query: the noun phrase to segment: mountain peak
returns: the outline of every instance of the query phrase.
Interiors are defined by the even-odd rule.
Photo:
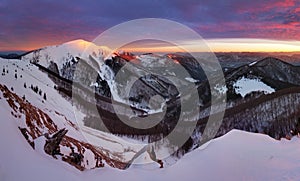
[[[260,66],[275,65],[281,65],[283,64],[292,66],[292,65],[280,59],[273,57],[267,57],[259,61],[254,65],[256,66]]]
[[[82,45],[84,44],[89,45],[93,43],[82,39],[75,39],[77,40],[73,40],[68,42],[63,43],[63,45]]]
[[[72,47],[78,50],[82,50],[82,51],[89,47],[94,47],[98,46],[96,45],[92,42],[87,41],[82,39],[76,39],[78,40],[73,40],[62,44],[58,46],[71,47]]]
[[[72,54],[77,53],[83,53],[84,51],[88,51],[89,53],[95,51],[97,52],[101,50],[106,52],[110,52],[111,50],[106,46],[102,46],[94,44],[96,43],[91,42],[81,39],[77,39],[75,40],[69,41],[58,45],[48,46],[41,49],[60,49],[60,51],[63,51],[68,52]],[[70,51],[72,52],[69,52]]]
[[[66,64],[70,61],[75,57],[79,57],[84,59],[88,59],[89,56],[92,56],[97,59],[102,60],[109,55],[110,55],[111,51],[108,47],[104,46],[99,46],[91,42],[81,39],[77,39],[79,40],[75,40],[64,43],[59,45],[49,46],[42,48],[37,51],[32,52],[24,56],[23,55],[21,59],[25,61],[37,63],[42,66],[47,67],[51,66],[51,62],[56,64],[57,65],[59,70],[62,70],[65,64]]]

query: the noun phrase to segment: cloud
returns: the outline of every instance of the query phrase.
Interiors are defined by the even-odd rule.
[[[62,0],[57,2],[48,0],[0,0],[0,20],[1,24],[0,49],[30,49],[52,44],[56,44],[75,39],[81,38],[89,40],[93,39],[100,33],[113,26],[126,21],[138,18],[164,18],[177,21],[192,28],[205,38],[259,38],[282,39],[291,39],[300,40],[300,30],[299,26],[300,18],[300,5],[299,1],[291,0],[264,0],[260,1],[244,0],[222,0],[218,1],[204,0],[189,0],[185,1],[179,0],[162,0],[142,1],[138,0],[124,1],[111,0],[101,1],[96,1],[88,0],[84,1],[74,0]]]

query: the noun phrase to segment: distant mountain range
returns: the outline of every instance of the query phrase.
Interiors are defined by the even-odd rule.
[[[1,106],[6,107],[7,115],[15,117],[20,130],[29,143],[34,147],[35,142],[46,133],[53,134],[61,129],[65,128],[69,130],[61,144],[64,149],[63,154],[68,156],[75,147],[75,152],[84,156],[83,163],[74,166],[80,169],[96,167],[97,159],[101,158],[105,163],[111,166],[124,169],[129,167],[128,162],[132,161],[133,155],[143,148],[133,144],[127,147],[128,143],[111,134],[133,137],[140,140],[154,141],[168,135],[175,127],[180,116],[181,105],[179,100],[189,97],[189,83],[195,85],[199,94],[199,103],[200,117],[193,117],[193,110],[186,110],[184,117],[187,125],[189,121],[196,121],[196,127],[187,141],[174,155],[180,155],[190,151],[201,145],[200,141],[209,117],[211,102],[211,91],[221,94],[227,93],[227,101],[224,119],[215,137],[221,136],[233,129],[237,129],[266,134],[277,139],[284,137],[289,138],[299,133],[300,129],[300,67],[286,62],[277,57],[287,55],[275,54],[275,58],[269,54],[239,53],[216,53],[224,71],[225,83],[224,87],[211,87],[201,66],[194,58],[187,54],[177,53],[158,55],[152,53],[137,55],[127,52],[116,52],[110,54],[111,50],[104,46],[99,46],[83,40],[76,40],[61,45],[46,47],[20,55],[12,55],[0,60],[0,68],[3,68],[0,84],[1,96]],[[121,117],[134,122],[149,116],[160,119],[160,113],[167,111],[160,123],[149,129],[135,129],[122,122],[116,114],[112,99],[116,102],[115,105],[122,110]],[[80,136],[80,129],[91,139],[96,138],[100,140],[98,145],[89,144]],[[178,66],[183,67],[191,76],[184,79],[175,78],[181,73],[176,71]],[[167,77],[173,77],[176,81],[176,85],[182,87],[184,94],[180,94],[177,88]],[[131,81],[136,79],[127,95],[123,90]],[[151,99],[155,94],[164,99],[164,103]],[[296,62],[300,60],[297,55],[289,56],[289,61]],[[181,130],[178,134],[189,134],[189,127]],[[151,156],[145,151],[144,161],[151,161]],[[123,75],[119,81],[114,80],[119,72]],[[71,114],[74,107],[78,113],[76,118]],[[130,64],[129,68],[122,69],[126,64]],[[208,66],[209,71],[214,72],[213,68]],[[67,160],[67,162],[74,165],[73,161]],[[75,122],[79,116],[79,125]],[[162,75],[155,74],[155,72],[162,72]],[[116,146],[118,151],[112,150]]]

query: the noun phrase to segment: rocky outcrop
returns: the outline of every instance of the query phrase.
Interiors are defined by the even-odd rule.
[[[47,140],[46,141],[45,146],[44,144],[44,149],[46,153],[56,158],[55,154],[56,155],[63,155],[60,152],[60,146],[59,146],[63,138],[66,134],[69,131],[65,129],[62,129],[60,130],[52,136],[48,136],[50,135],[46,133],[44,136],[45,136]]]

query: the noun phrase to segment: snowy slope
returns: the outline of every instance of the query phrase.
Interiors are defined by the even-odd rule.
[[[234,83],[235,92],[243,97],[244,97],[248,94],[255,91],[259,91],[265,93],[263,94],[268,94],[276,91],[271,87],[265,84],[265,83],[258,79],[251,79],[243,77],[242,77]]]
[[[103,180],[177,180],[183,177],[187,180],[271,180],[299,180],[300,176],[299,170],[300,166],[300,161],[299,138],[295,137],[290,141],[284,140],[276,141],[267,136],[234,130],[224,136],[212,141],[207,147],[203,146],[192,152],[187,155],[173,166],[165,169],[141,169],[138,167],[133,167],[126,171],[122,171],[115,169],[106,167],[89,171],[81,172],[62,162],[53,159],[46,155],[38,154],[33,150],[23,140],[22,136],[16,127],[14,122],[10,116],[4,116],[1,124],[0,131],[5,136],[1,136],[0,140],[2,147],[0,150],[1,159],[0,166],[0,180],[6,181],[17,180],[43,180],[45,181],[62,180]],[[0,109],[0,115],[7,115],[4,109]]]
[[[84,40],[78,39],[80,40],[76,40],[65,43],[60,45],[52,46],[45,47],[41,49],[28,54],[22,57],[22,60],[30,62],[32,62],[36,59],[38,59],[38,63],[44,67],[48,67],[49,66],[51,61],[56,63],[60,71],[63,67],[63,64],[67,63],[69,61],[74,57],[75,58],[76,57],[87,58],[88,55],[91,55],[96,58],[100,60],[103,60],[105,56],[109,54],[111,50],[108,48],[104,46],[98,46],[90,42]]]
[[[161,56],[153,54],[146,54],[142,55],[136,56],[136,60],[137,59],[139,60],[143,67],[151,68],[158,67],[158,68],[162,67],[166,67],[172,65],[170,61],[171,60],[164,56]]]
[[[17,126],[29,128],[25,121],[27,116],[20,110],[21,103],[27,106],[31,105],[32,110],[39,110],[39,116],[48,115],[58,129],[66,127],[69,131],[67,135],[80,141],[87,141],[82,132],[90,139],[94,139],[93,143],[97,143],[97,148],[108,151],[100,152],[109,158],[118,159],[112,156],[118,155],[121,160],[128,160],[144,146],[109,134],[90,129],[82,126],[81,120],[76,121],[71,103],[66,100],[54,89],[54,85],[47,75],[38,70],[38,68],[27,62],[16,60],[10,60],[0,59],[0,70],[5,69],[0,78],[0,107],[1,123],[0,130],[1,134],[0,141],[1,146],[0,153],[0,180],[51,180],[134,180],[177,180],[183,177],[188,180],[283,180],[300,180],[300,159],[299,138],[294,137],[289,141],[284,139],[277,141],[267,136],[234,130],[222,137],[218,138],[186,155],[174,165],[163,169],[158,169],[157,165],[152,163],[148,165],[134,165],[125,171],[107,167],[81,172],[59,159],[55,159],[43,153],[42,148],[44,140],[42,136],[35,139],[36,150],[32,149],[26,141]],[[85,158],[91,162],[89,166],[85,164],[85,168],[93,168],[94,161],[92,151],[85,151]],[[44,134],[50,130],[47,126],[33,125]],[[29,88],[32,83],[44,92],[40,95]],[[62,152],[66,154],[70,153],[69,147],[61,146]],[[150,162],[145,153],[141,157],[146,162]],[[23,94],[28,102],[20,101]],[[47,100],[43,100],[43,93],[47,93]],[[76,130],[79,126],[82,131]],[[8,89],[3,89],[4,84]],[[16,105],[15,110],[11,105]],[[26,82],[27,88],[23,87]],[[7,101],[14,100],[14,102]]]
[[[120,102],[124,103],[128,103],[127,99],[118,92],[119,88],[115,81],[115,76],[113,71],[104,63],[106,58],[111,58],[113,52],[108,47],[95,45],[94,43],[79,39],[65,43],[60,45],[52,46],[45,47],[38,50],[32,52],[22,57],[22,61],[38,64],[54,72],[67,79],[72,80],[82,85],[87,87],[91,87],[91,85],[95,85],[96,78],[92,81],[89,74],[91,70],[85,69],[86,67],[80,65],[80,70],[78,69],[75,71],[78,61],[86,62],[89,66],[93,67],[94,71],[98,72],[101,79],[107,81],[111,93],[114,100]]]
[[[57,130],[64,128],[68,130],[67,136],[75,139],[83,143],[93,140],[93,146],[101,150],[105,157],[118,161],[127,162],[145,145],[131,142],[112,135],[88,128],[84,126],[82,120],[85,116],[63,97],[54,88],[54,84],[48,76],[44,72],[39,71],[37,67],[24,61],[16,60],[10,60],[0,59],[0,68],[4,69],[0,78],[0,105],[1,109],[6,111],[0,115],[2,116],[13,117],[9,119],[13,119],[16,124],[16,128],[25,128],[32,133],[30,140],[34,139],[45,133],[52,133]],[[90,165],[82,165],[86,168],[93,168],[95,160],[94,156],[91,152],[87,151],[85,153],[85,161],[89,160]],[[31,85],[36,86],[42,91],[41,95],[35,92],[31,89]],[[63,146],[61,148],[62,152],[66,155],[70,153],[70,148]],[[146,155],[145,161],[151,162],[150,158]],[[46,95],[46,100],[43,98],[44,92]],[[5,85],[8,90],[3,89]],[[26,112],[21,110],[25,108]],[[16,109],[14,109],[14,105],[16,105]],[[45,120],[41,122],[39,119]],[[31,121],[28,123],[28,118]],[[25,100],[22,99],[24,95]],[[50,124],[50,119],[52,123]]]

